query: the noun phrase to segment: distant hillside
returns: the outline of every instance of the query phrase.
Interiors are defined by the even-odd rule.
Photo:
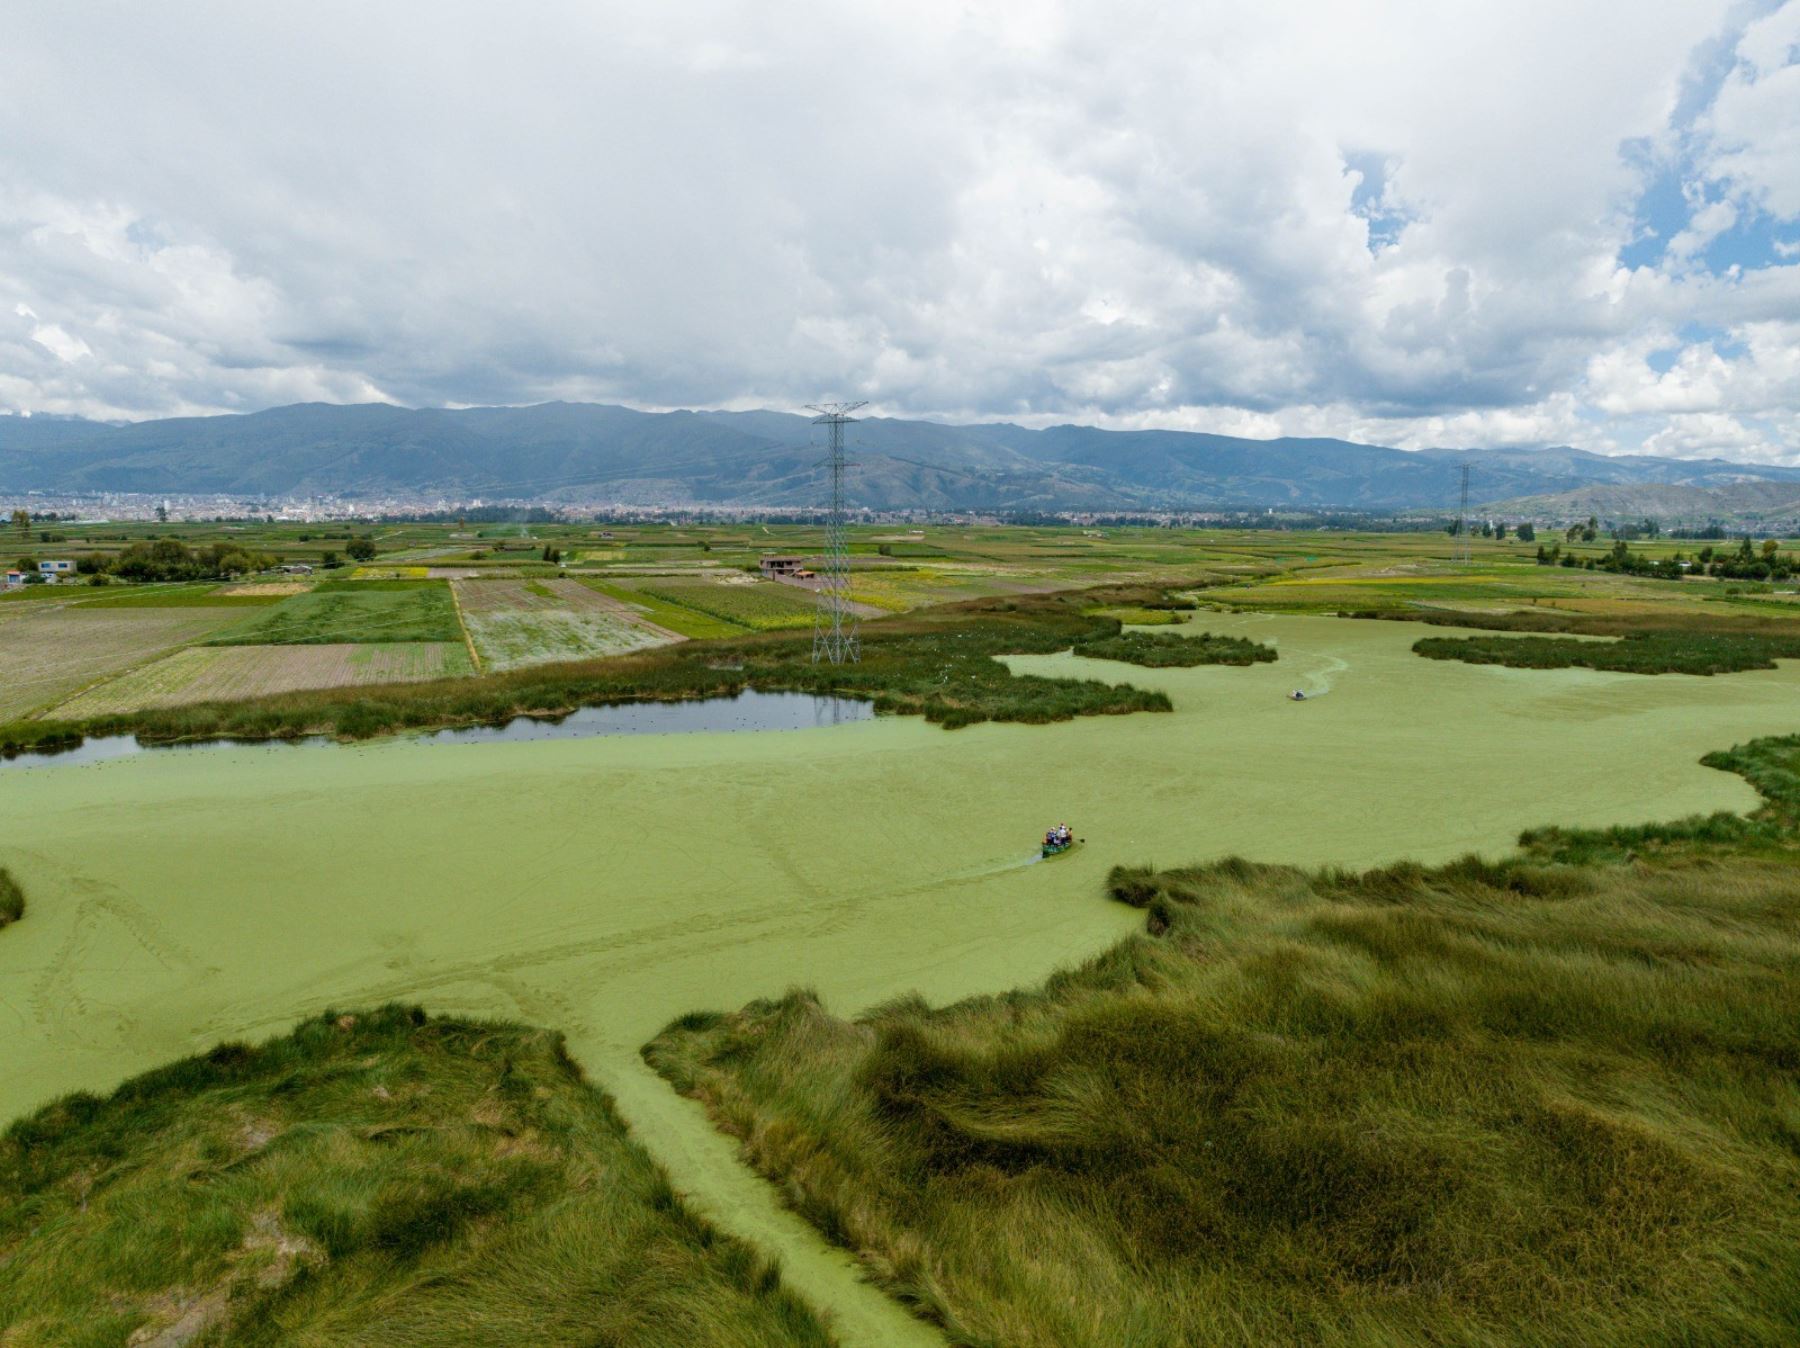
[[[1759,524],[1800,523],[1800,483],[1757,481],[1711,487],[1666,483],[1624,484],[1594,484],[1559,493],[1530,496],[1489,503],[1482,508],[1499,515],[1526,517],[1541,520],[1578,520],[1591,516],[1606,520],[1652,519],[1665,524],[1673,522],[1703,525],[1709,522]]]
[[[409,409],[388,405],[299,404],[247,415],[172,419],[117,426],[67,419],[0,417],[0,490],[126,491],[156,494],[220,493],[270,498],[317,493],[372,497],[426,494],[660,505],[814,506],[822,500],[819,452],[807,417],[767,411],[647,413],[616,406],[552,403],[523,408]],[[1666,483],[1712,487],[1759,479],[1800,484],[1800,470],[1654,458],[1609,458],[1572,449],[1403,451],[1330,439],[1257,440],[1171,431],[1114,432],[1073,425],[1031,430],[1004,423],[960,426],[872,417],[853,427],[852,500],[867,508],[1127,509],[1285,506],[1372,509],[1450,509],[1457,499],[1461,466],[1471,464],[1479,499],[1553,495],[1592,486]]]

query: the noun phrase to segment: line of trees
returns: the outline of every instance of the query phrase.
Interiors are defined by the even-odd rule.
[[[1618,539],[1608,553],[1585,558],[1563,551],[1560,542],[1537,548],[1536,559],[1539,565],[1596,570],[1651,578],[1677,580],[1688,574],[1702,574],[1718,578],[1763,581],[1785,581],[1800,573],[1800,558],[1780,552],[1778,540],[1765,540],[1759,549],[1747,535],[1735,550],[1716,550],[1710,545],[1701,549],[1691,561],[1679,552],[1667,557],[1654,558],[1632,551],[1625,539]]]
[[[226,541],[195,550],[172,538],[132,544],[116,554],[88,554],[76,558],[76,572],[92,577],[110,577],[128,581],[182,581],[231,579],[275,567],[279,559],[269,553],[245,548]]]

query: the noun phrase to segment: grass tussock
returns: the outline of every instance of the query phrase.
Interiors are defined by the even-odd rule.
[[[1627,864],[1612,834],[1540,836],[1510,859],[1315,872],[1232,860],[1186,869],[1117,868],[1107,880],[1111,897],[1146,910],[1146,932],[1035,989],[933,1010],[913,999],[843,1022],[805,993],[669,1027],[645,1056],[741,1139],[747,1160],[784,1186],[801,1212],[864,1260],[881,1282],[964,1344],[1634,1344],[1794,1342],[1800,1331],[1800,870],[1792,865],[1800,738],[1744,746],[1718,764],[1746,771],[1769,802],[1747,822],[1762,846],[1714,848],[1705,821],[1675,827]]]
[[[1642,613],[1585,613],[1553,608],[1532,608],[1501,612],[1421,608],[1365,610],[1340,613],[1342,617],[1416,622],[1432,625],[1482,629],[1520,635],[1421,639],[1413,651],[1426,658],[1523,668],[1582,668],[1627,673],[1708,675],[1773,668],[1775,660],[1800,658],[1800,626],[1793,618],[1690,610],[1671,606],[1651,618]],[[1607,642],[1566,640],[1567,635],[1616,638]]]
[[[1539,669],[1579,668],[1642,674],[1674,673],[1703,676],[1775,667],[1775,660],[1800,658],[1800,635],[1672,631],[1650,631],[1630,634],[1614,641],[1600,642],[1541,636],[1503,637],[1424,638],[1413,645],[1414,652],[1426,658]]]
[[[1761,739],[1702,757],[1703,765],[1743,776],[1762,796],[1762,805],[1747,815],[1719,812],[1662,823],[1594,829],[1573,829],[1550,825],[1521,834],[1520,845],[1533,858],[1565,864],[1619,863],[1668,855],[1707,857],[1757,855],[1779,858],[1790,855],[1800,837],[1800,739],[1799,735]]]
[[[744,689],[840,695],[871,700],[882,714],[916,714],[950,729],[985,721],[1046,723],[1076,716],[1170,710],[1166,694],[1096,681],[1013,675],[996,655],[1053,652],[1119,631],[1118,620],[1085,611],[1097,604],[1157,601],[1162,590],[1120,586],[1108,589],[974,601],[864,626],[860,664],[814,665],[810,635],[758,634],[727,640],[689,642],[613,657],[533,667],[482,678],[295,692],[247,701],[201,703],[65,721],[43,719],[0,724],[0,753],[66,747],[92,735],[134,733],[147,742],[216,738],[271,739],[318,734],[354,739],[412,729],[493,723],[521,714],[560,715],[584,706],[640,700],[677,700],[733,695]],[[357,592],[382,582],[356,582]]]
[[[6,868],[0,868],[0,929],[22,919],[25,909],[24,891]]]
[[[1247,666],[1255,663],[1276,661],[1277,653],[1273,647],[1250,640],[1207,632],[1192,636],[1178,634],[1131,631],[1104,636],[1078,643],[1072,648],[1077,656],[1115,660],[1152,668],[1215,665]]]
[[[13,1124],[0,1141],[0,1340],[9,1345],[183,1343],[489,1344],[828,1345],[828,1334],[764,1261],[688,1212],[600,1094],[582,1082],[555,1035],[508,1025],[432,1019],[413,1009],[390,1007],[370,1014],[321,1017],[257,1048],[233,1043],[131,1080],[107,1099],[75,1094]]]

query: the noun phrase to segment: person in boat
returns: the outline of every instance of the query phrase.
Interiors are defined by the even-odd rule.
[[[1290,696],[1291,700],[1297,701],[1306,700],[1305,694],[1300,689],[1296,689],[1291,692]]]

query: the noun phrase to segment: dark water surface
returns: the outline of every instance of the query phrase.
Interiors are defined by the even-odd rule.
[[[853,699],[784,692],[766,694],[747,689],[734,697],[660,703],[641,702],[579,709],[559,719],[519,716],[501,725],[449,729],[415,735],[416,741],[435,744],[469,744],[568,739],[631,734],[725,733],[800,730],[873,719],[873,704]],[[258,748],[272,752],[340,747],[341,742],[321,737],[274,741],[221,739],[167,744],[141,744],[134,735],[93,737],[68,750],[22,754],[0,761],[0,769],[94,764],[148,752],[197,752],[226,749]]]

